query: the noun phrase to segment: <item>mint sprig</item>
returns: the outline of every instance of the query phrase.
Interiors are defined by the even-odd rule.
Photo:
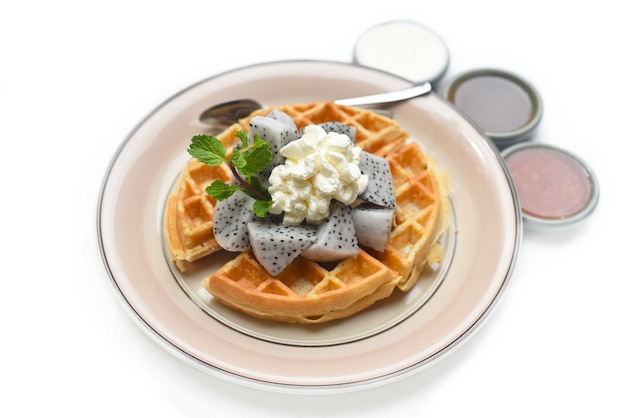
[[[256,175],[266,168],[273,157],[268,143],[255,134],[253,142],[249,144],[248,137],[245,131],[241,130],[236,133],[241,142],[241,147],[234,148],[230,157],[226,157],[226,149],[218,138],[210,135],[197,135],[192,138],[191,143],[187,151],[191,156],[196,158],[201,162],[210,166],[218,166],[222,164],[227,164],[238,182],[233,184],[227,184],[220,180],[216,180],[206,188],[206,192],[215,199],[220,201],[226,199],[239,190],[244,192],[256,199],[254,206],[255,214],[260,217],[265,217],[272,203],[268,192],[261,185]]]
[[[203,163],[212,166],[218,166],[223,163],[227,163],[226,154],[226,150],[222,143],[215,137],[208,135],[197,135],[192,138],[192,142],[188,150],[189,153]]]

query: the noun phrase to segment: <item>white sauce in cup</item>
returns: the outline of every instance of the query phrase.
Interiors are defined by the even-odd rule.
[[[449,53],[447,47],[441,38],[429,29],[419,24],[408,21],[392,21],[372,27],[359,37],[354,48],[354,60],[357,64],[385,71],[413,81],[417,84],[425,82],[435,83],[442,77],[447,70],[449,63]]]

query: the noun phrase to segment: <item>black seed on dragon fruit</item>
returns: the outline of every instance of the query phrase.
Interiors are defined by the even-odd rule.
[[[294,226],[283,225],[278,217],[255,220],[248,222],[248,230],[251,246],[256,259],[265,269],[270,274],[274,276],[279,274],[297,257],[316,240],[316,227],[305,224]]]
[[[302,256],[313,261],[324,262],[330,262],[335,261],[358,254],[358,244],[350,207],[338,202],[331,204],[329,217],[324,220],[317,228],[317,236],[315,242],[302,252]]]
[[[390,234],[394,219],[395,209],[391,208],[376,207],[368,205],[361,205],[352,209],[352,216],[357,238],[360,245],[373,249],[380,252],[384,251]]]
[[[366,188],[357,200],[357,204],[364,201],[381,207],[392,208],[396,208],[396,201],[390,168],[388,161],[384,158],[364,151],[362,151],[360,157],[359,167],[363,173],[367,175],[369,179]]]
[[[260,178],[262,182],[268,178],[274,167],[284,163],[285,159],[279,152],[282,147],[294,140],[298,139],[298,130],[289,124],[274,118],[265,116],[256,116],[250,119],[250,133],[252,136],[255,134],[268,143],[273,157],[269,164],[260,174]]]
[[[256,216],[253,209],[255,199],[241,191],[237,191],[227,199],[217,202],[214,211],[213,225],[215,238],[219,245],[225,250],[239,252],[244,251],[250,248],[249,236],[246,223],[253,220]]]

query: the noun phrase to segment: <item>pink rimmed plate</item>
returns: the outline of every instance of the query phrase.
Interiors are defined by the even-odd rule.
[[[98,237],[103,260],[114,285],[133,319],[156,341],[179,358],[215,376],[263,389],[312,393],[346,391],[377,386],[417,372],[445,356],[474,333],[494,309],[510,279],[519,248],[522,233],[520,210],[512,183],[498,150],[446,101],[434,93],[392,106],[394,117],[449,175],[453,223],[442,239],[444,262],[428,271],[411,293],[394,296],[351,318],[313,327],[272,323],[250,318],[222,307],[199,289],[199,279],[219,265],[218,257],[183,275],[170,265],[163,245],[162,222],[164,203],[179,172],[189,157],[186,151],[190,138],[206,129],[197,118],[204,109],[219,102],[251,97],[267,105],[326,100],[369,94],[408,87],[410,82],[386,73],[345,63],[300,60],[259,64],[219,74],[187,88],[158,107],[135,128],[118,149],[104,178],[98,208]]]

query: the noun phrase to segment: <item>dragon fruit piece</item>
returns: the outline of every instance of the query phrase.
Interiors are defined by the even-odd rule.
[[[356,127],[338,122],[324,122],[317,125],[321,127],[328,133],[335,132],[341,134],[347,135],[351,140],[352,144],[356,144]]]
[[[226,250],[239,252],[244,251],[250,248],[249,236],[246,223],[254,220],[256,216],[253,209],[255,199],[241,191],[236,191],[233,195],[226,199],[216,203],[213,220],[214,235],[216,240],[221,247]]]
[[[298,138],[298,130],[289,124],[273,118],[265,116],[256,116],[250,119],[250,135],[256,134],[270,145],[270,149],[272,153],[272,159],[266,168],[260,174],[261,183],[265,183],[273,168],[284,163],[285,159],[279,152],[281,148],[290,142]]]
[[[324,262],[330,262],[338,260],[358,254],[358,244],[350,207],[338,202],[331,204],[329,217],[317,226],[317,230],[316,239],[314,243],[303,251],[302,256],[313,261]]]
[[[258,262],[264,267],[267,272],[273,276],[280,274],[286,267],[308,247],[315,241],[316,235],[316,227],[305,224],[294,226],[285,225],[277,218],[268,218],[261,220],[250,221],[247,225],[251,247]]]
[[[367,175],[369,179],[368,183],[363,193],[356,199],[361,202],[364,201],[380,207],[392,208],[396,208],[396,200],[392,180],[390,167],[388,162],[385,158],[363,151],[360,155],[359,167],[363,174]]]
[[[290,116],[286,113],[280,110],[276,109],[275,109],[269,112],[267,116],[268,117],[277,120],[288,125],[293,129],[297,129],[297,127],[295,122],[291,116]]]
[[[358,242],[361,245],[381,252],[385,250],[386,244],[394,221],[395,209],[391,208],[387,208],[375,207],[367,205],[361,205],[352,209],[352,216]]]

